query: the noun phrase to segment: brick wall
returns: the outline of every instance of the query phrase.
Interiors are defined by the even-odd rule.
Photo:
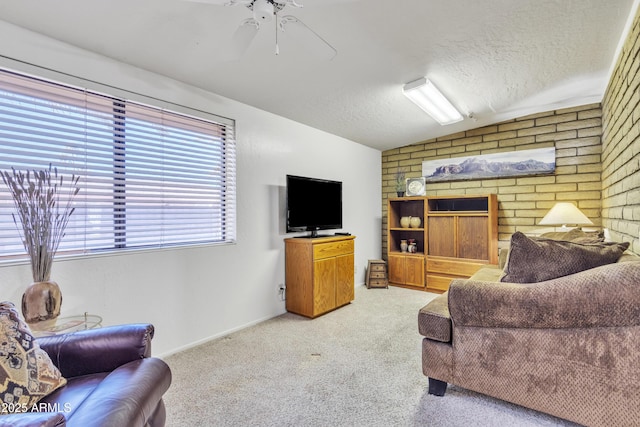
[[[617,241],[632,241],[632,250],[636,253],[640,253],[639,235],[640,231],[640,152],[640,95],[639,91],[640,79],[640,20],[637,15],[613,72],[602,103],[603,116],[602,155],[602,183],[603,193],[602,208],[603,226],[609,228],[613,239]]]
[[[461,181],[427,184],[427,195],[468,194],[497,193],[499,207],[499,234],[500,246],[506,245],[512,233],[516,231],[530,232],[542,228],[536,224],[558,200],[574,202],[599,227],[601,223],[601,156],[602,110],[598,104],[541,113],[494,125],[488,126],[382,152],[383,226],[383,253],[386,253],[387,199],[395,196],[395,172],[400,168],[406,169],[407,177],[421,177],[423,160],[457,157],[547,147],[556,147],[556,172],[552,175]],[[638,192],[638,209],[635,213],[640,217],[640,192]]]

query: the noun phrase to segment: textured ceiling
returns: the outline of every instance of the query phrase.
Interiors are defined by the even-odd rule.
[[[248,51],[239,60],[229,61],[226,56],[231,37],[241,21],[252,16],[243,5],[227,6],[180,0],[0,0],[0,19],[68,43],[207,90],[377,149],[388,149],[537,112],[601,101],[624,27],[635,5],[633,0],[376,0],[298,0],[304,8],[285,7],[281,14],[296,16],[338,50],[338,54],[329,61],[320,40],[290,31],[278,35],[280,54],[275,56],[275,24],[262,25]],[[401,94],[402,84],[427,75],[463,113],[475,116],[453,125],[440,126]]]

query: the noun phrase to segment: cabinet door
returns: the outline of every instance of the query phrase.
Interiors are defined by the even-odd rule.
[[[424,288],[424,278],[425,270],[423,257],[415,256],[389,256],[388,262],[389,266],[389,281],[393,283]]]
[[[347,304],[354,299],[354,255],[351,254],[335,257],[336,269],[336,306],[341,306]]]
[[[458,257],[463,258],[485,260],[489,260],[488,217],[460,217],[458,220]]]
[[[332,310],[336,307],[336,258],[327,258],[320,260],[314,261],[314,265],[313,310],[313,315],[315,316],[326,312]]]
[[[420,287],[424,287],[424,258],[418,257],[407,257],[405,260],[405,284],[408,285]]]
[[[389,277],[389,281],[393,283],[403,284],[405,279],[405,273],[404,275],[405,265],[405,256],[388,256],[388,264],[389,272],[388,270]]]
[[[456,251],[456,240],[455,217],[451,216],[440,216],[436,217],[428,217],[428,254],[438,256],[453,257],[457,256]]]

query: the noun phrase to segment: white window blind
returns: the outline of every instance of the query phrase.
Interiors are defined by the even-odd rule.
[[[75,208],[59,251],[86,253],[97,251],[207,243],[229,243],[235,241],[235,148],[233,120],[206,120],[118,98],[0,70],[0,170],[22,170],[45,169],[52,165],[69,180],[72,174],[80,176],[81,191],[74,201]],[[11,214],[15,209],[7,187],[0,180],[0,257],[20,256],[25,253]]]

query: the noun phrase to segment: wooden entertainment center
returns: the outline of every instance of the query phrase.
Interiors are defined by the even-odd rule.
[[[354,242],[355,236],[331,236],[312,238],[291,238],[285,239],[285,255],[286,307],[287,311],[313,318],[347,304],[354,299]]]
[[[387,245],[387,259],[389,271],[389,283],[393,285],[420,289],[437,292],[447,291],[451,280],[457,278],[468,278],[485,264],[498,264],[498,232],[497,215],[498,211],[497,198],[495,194],[484,195],[438,196],[392,198],[388,200]],[[404,217],[420,217],[420,225],[411,227],[400,220]],[[416,252],[403,251],[404,242],[415,241]]]

